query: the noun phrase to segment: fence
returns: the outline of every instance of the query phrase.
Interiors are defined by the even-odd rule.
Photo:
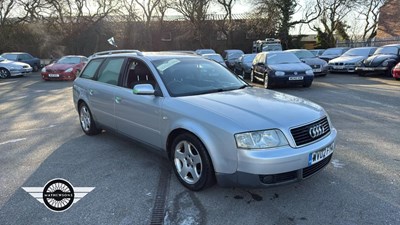
[[[359,47],[365,47],[374,46],[379,47],[384,45],[393,44],[400,44],[400,36],[398,37],[391,38],[385,39],[374,39],[366,41],[355,41],[349,40],[342,42],[338,42],[336,43],[336,47],[352,47],[350,48]]]

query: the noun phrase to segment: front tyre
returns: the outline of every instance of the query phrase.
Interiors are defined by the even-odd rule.
[[[0,79],[4,79],[10,77],[11,74],[10,73],[7,69],[3,68],[0,68]]]
[[[271,87],[271,81],[269,79],[269,75],[267,74],[265,74],[264,79],[264,88],[266,89],[270,89]]]
[[[174,172],[179,181],[187,188],[193,191],[199,191],[204,189],[213,185],[215,181],[214,176],[214,172],[210,157],[209,156],[206,149],[202,143],[197,137],[192,134],[188,133],[183,133],[176,137],[173,142],[171,148],[171,158]]]
[[[254,81],[254,71],[252,70],[251,69],[250,78],[251,83],[254,83],[255,79]]]
[[[79,106],[79,118],[81,127],[85,134],[90,136],[93,135],[99,134],[101,131],[101,129],[98,129],[94,121],[91,113],[88,106],[84,103],[81,103]]]

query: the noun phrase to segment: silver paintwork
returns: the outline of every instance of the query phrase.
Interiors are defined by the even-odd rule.
[[[335,142],[337,132],[328,119],[331,131],[328,135],[317,141],[300,147],[296,146],[295,142],[290,132],[292,128],[312,123],[328,115],[321,106],[307,100],[293,96],[261,88],[247,87],[243,89],[214,93],[180,97],[171,97],[152,62],[152,56],[142,57],[133,54],[125,57],[138,58],[147,64],[159,86],[162,96],[133,94],[131,89],[99,82],[78,77],[74,82],[73,95],[74,104],[78,108],[78,102],[84,101],[90,109],[94,120],[99,127],[110,128],[162,151],[167,151],[168,138],[170,134],[176,130],[186,130],[197,136],[204,145],[210,156],[214,171],[218,174],[233,174],[239,172],[258,174],[266,174],[283,173],[308,167],[308,158],[310,153],[324,148]],[[250,131],[264,130],[267,129],[280,129],[288,140],[289,146],[269,149],[241,149],[236,146],[235,134]],[[188,159],[175,154],[175,165]],[[181,177],[187,181],[185,175],[187,168],[182,167]]]
[[[3,68],[10,72],[10,76],[19,76],[27,74],[31,72],[32,72],[32,68],[29,64],[20,62],[11,61],[6,59],[2,57],[0,57],[0,68]]]

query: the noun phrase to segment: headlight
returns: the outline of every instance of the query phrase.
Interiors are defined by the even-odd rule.
[[[276,71],[275,74],[277,76],[284,76],[285,74],[285,72],[281,71]]]
[[[261,149],[277,147],[284,146],[288,145],[288,142],[284,135],[280,130],[274,129],[273,130],[269,130],[250,132],[235,134],[236,143],[238,148],[251,149]]]
[[[72,72],[73,70],[73,68],[70,68],[64,71],[66,72],[69,73],[67,72]]]
[[[364,61],[359,61],[361,62],[358,62],[354,65],[357,67],[358,67],[362,66],[363,62]]]
[[[46,71],[46,67],[43,67],[41,71],[41,72],[45,73]]]
[[[382,66],[385,66],[383,67],[388,66],[388,61],[384,61],[382,64]]]
[[[307,70],[306,73],[306,75],[314,75],[312,70]]]

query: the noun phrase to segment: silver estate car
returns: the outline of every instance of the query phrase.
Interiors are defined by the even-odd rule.
[[[81,128],[88,135],[98,134],[104,129],[115,131],[166,153],[178,180],[190,190],[198,191],[208,187],[216,182],[222,186],[235,186],[264,187],[298,181],[309,177],[324,168],[331,160],[337,133],[324,109],[315,103],[293,96],[265,89],[252,87],[218,63],[197,56],[169,53],[144,53],[134,50],[130,52],[113,54],[111,52],[97,55],[89,61],[73,84],[73,101],[78,112]]]

